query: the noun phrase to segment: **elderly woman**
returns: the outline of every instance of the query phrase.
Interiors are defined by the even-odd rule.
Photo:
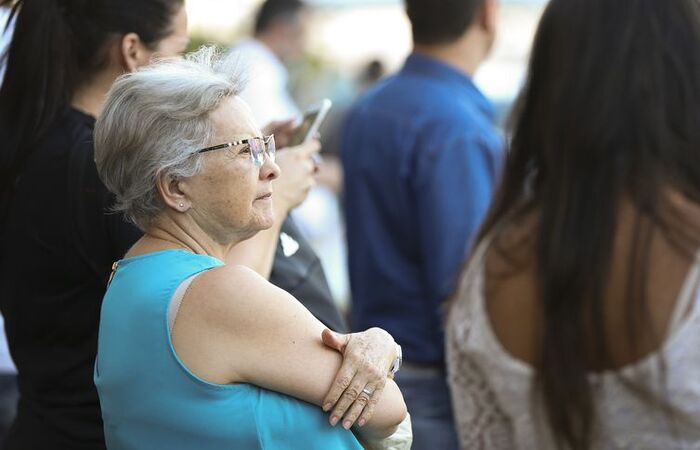
[[[356,436],[348,430],[362,408],[352,406],[339,426],[329,426],[320,407],[342,363],[340,354],[322,345],[320,337],[324,327],[295,299],[246,267],[222,263],[236,244],[273,225],[273,182],[280,171],[274,162],[275,145],[273,136],[262,136],[244,102],[237,95],[240,86],[225,62],[217,62],[211,49],[203,49],[186,60],[165,60],[119,79],[113,87],[96,128],[96,162],[100,176],[117,198],[117,207],[146,232],[121,261],[117,262],[103,303],[94,380],[101,400],[107,445],[111,449],[162,448],[172,450],[200,447],[210,449],[252,448],[361,449]],[[407,412],[398,388],[390,379],[379,397],[368,387],[358,394],[355,404],[376,403],[374,414],[366,421],[361,417],[353,431],[361,440],[376,441],[392,434]]]

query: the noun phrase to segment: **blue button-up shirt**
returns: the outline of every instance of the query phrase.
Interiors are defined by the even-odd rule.
[[[379,83],[364,95],[349,113],[343,133],[341,154],[345,172],[345,197],[350,276],[352,293],[353,328],[358,329],[379,326],[389,331],[402,346],[405,360],[431,364],[442,364],[444,359],[442,326],[445,301],[452,291],[469,245],[488,208],[503,160],[502,139],[494,127],[493,107],[465,74],[446,64],[425,56],[412,53],[399,73]]]

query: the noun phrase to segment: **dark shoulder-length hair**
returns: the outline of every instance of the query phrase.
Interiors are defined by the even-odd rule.
[[[526,83],[511,118],[511,140],[503,180],[478,240],[496,232],[495,227],[536,211],[535,253],[537,294],[543,313],[543,327],[537,360],[535,389],[560,448],[584,449],[590,447],[595,419],[594,398],[587,374],[591,368],[612,366],[604,339],[603,301],[611,267],[612,248],[621,201],[630,201],[637,212],[627,282],[626,312],[629,344],[634,348],[641,329],[649,322],[644,285],[652,230],[659,230],[689,254],[698,246],[698,230],[675,209],[666,193],[673,189],[700,205],[700,1],[688,0],[551,0],[544,12],[536,34]]]

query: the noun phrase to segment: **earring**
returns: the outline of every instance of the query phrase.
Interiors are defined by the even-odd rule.
[[[184,203],[179,203],[179,207],[182,208],[184,207]]]

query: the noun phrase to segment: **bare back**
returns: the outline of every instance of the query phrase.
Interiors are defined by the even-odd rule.
[[[607,332],[604,338],[611,360],[607,366],[589,368],[594,371],[619,368],[639,360],[660,348],[667,334],[667,330],[676,302],[692,261],[693,248],[684,253],[676,247],[657,229],[651,233],[647,273],[633,274],[632,281],[644,283],[649,324],[638,318],[637,322],[630,324],[627,314],[628,282],[635,216],[631,209],[626,208],[621,211],[612,252],[611,269],[603,303],[604,328]],[[486,309],[496,336],[506,350],[514,357],[532,364],[537,361],[542,327],[542,306],[538,298],[536,279],[535,217],[531,216],[505,228],[494,239],[486,255],[484,290]],[[637,333],[636,345],[630,345],[627,338],[631,325],[644,332]],[[697,214],[698,207],[685,201],[682,206],[691,214]],[[594,337],[591,332],[588,337],[592,341]]]

